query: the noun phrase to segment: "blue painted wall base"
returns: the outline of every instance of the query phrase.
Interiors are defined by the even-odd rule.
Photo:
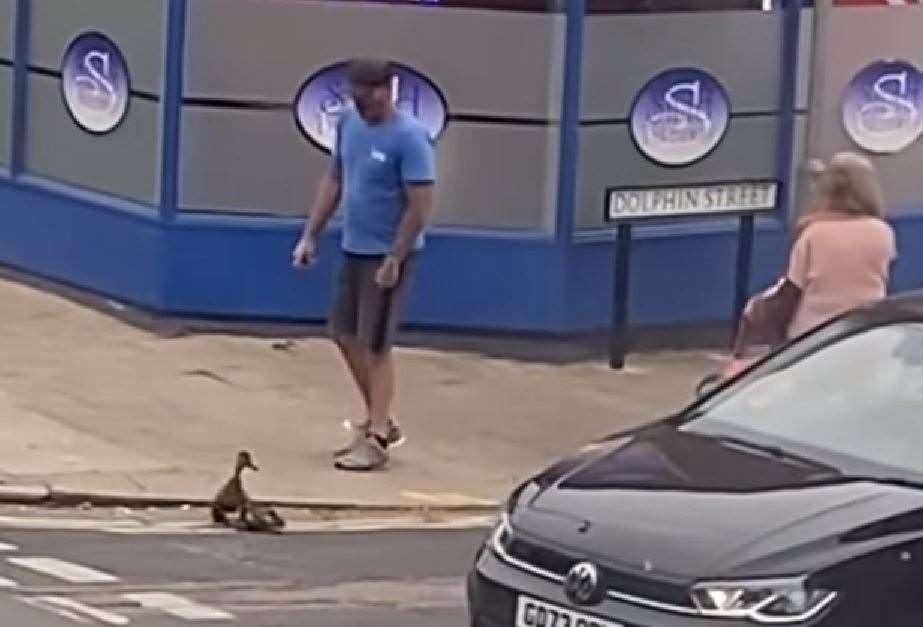
[[[335,230],[323,239],[319,264],[307,272],[291,269],[289,254],[302,226],[295,220],[217,215],[178,215],[174,220],[160,221],[154,209],[113,202],[111,198],[65,194],[65,188],[35,181],[17,184],[0,181],[0,263],[161,314],[256,321],[319,321],[325,319],[339,256]],[[610,320],[613,246],[612,241],[578,241],[564,248],[549,237],[433,232],[416,274],[406,321],[414,325],[479,330],[568,333],[604,330]],[[634,326],[680,325],[731,320],[736,232],[722,225],[711,232],[638,233],[633,258],[630,318]],[[923,288],[923,253],[912,242],[923,240],[923,219],[896,220],[901,257],[894,271],[893,289]],[[782,268],[788,240],[781,226],[770,223],[758,226],[752,289],[758,289],[773,280]]]

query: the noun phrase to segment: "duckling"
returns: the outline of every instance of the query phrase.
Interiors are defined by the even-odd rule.
[[[269,507],[264,507],[256,506],[251,502],[244,506],[241,522],[244,529],[255,532],[280,533],[285,526],[285,522],[279,514],[273,509]]]
[[[213,523],[231,525],[226,514],[239,513],[239,519],[243,524],[246,511],[250,504],[250,499],[243,487],[241,476],[245,469],[260,470],[253,462],[252,457],[248,451],[243,450],[238,453],[233,476],[228,480],[215,496],[211,510]]]

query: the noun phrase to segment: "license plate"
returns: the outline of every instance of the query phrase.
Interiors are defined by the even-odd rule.
[[[625,627],[622,624],[608,621],[526,597],[521,596],[518,600],[516,627]]]

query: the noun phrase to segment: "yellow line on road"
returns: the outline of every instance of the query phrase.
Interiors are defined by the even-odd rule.
[[[421,492],[408,490],[401,493],[404,498],[405,498],[435,505],[448,506],[463,506],[467,505],[476,506],[490,506],[494,504],[494,501],[482,499],[475,497],[457,493],[449,492]]]

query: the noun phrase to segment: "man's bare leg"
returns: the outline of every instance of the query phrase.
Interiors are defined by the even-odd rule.
[[[364,403],[366,414],[366,421],[368,421],[370,412],[370,392],[367,353],[362,347],[355,336],[345,335],[336,337],[335,342],[341,353]]]
[[[382,353],[366,352],[369,396],[369,408],[370,432],[374,435],[384,439],[388,438],[390,412],[395,392],[395,373],[393,359],[391,352],[387,351]]]

